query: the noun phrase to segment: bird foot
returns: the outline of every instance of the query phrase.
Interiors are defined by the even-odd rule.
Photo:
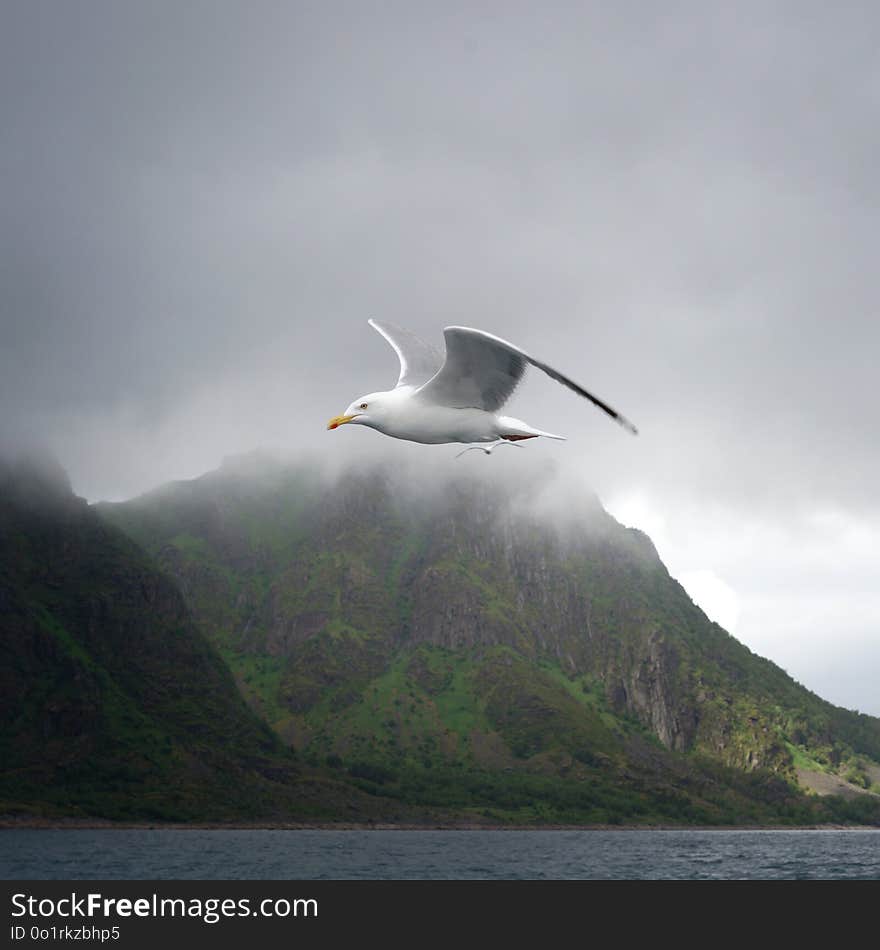
[[[517,447],[521,447],[518,442],[509,441],[505,439],[500,439],[486,446],[480,444],[470,445],[455,456],[459,459],[462,455],[471,450],[482,450],[485,454],[490,455],[494,449],[501,445],[508,445]]]

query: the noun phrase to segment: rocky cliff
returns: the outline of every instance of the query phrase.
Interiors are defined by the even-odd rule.
[[[321,814],[350,811],[350,792],[313,784],[273,733],[245,704],[225,663],[194,622],[180,590],[135,543],[72,493],[66,475],[52,459],[29,458],[0,466],[0,812],[139,818],[209,819]]]
[[[667,750],[741,772],[771,774],[793,783],[805,764],[814,770],[869,769],[880,757],[880,722],[826,704],[709,621],[666,570],[647,536],[617,524],[587,490],[553,500],[540,473],[512,480],[469,476],[404,478],[376,467],[330,481],[313,466],[244,459],[191,482],[177,483],[125,504],[100,506],[101,513],[145,547],[178,583],[202,631],[219,647],[254,709],[308,758],[396,770],[416,761],[435,767],[486,765],[558,775],[603,761],[644,761],[651,735]]]

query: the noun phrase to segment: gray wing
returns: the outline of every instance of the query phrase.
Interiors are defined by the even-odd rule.
[[[408,385],[420,386],[436,374],[443,365],[443,356],[437,348],[425,343],[410,332],[394,325],[369,319],[368,324],[382,335],[395,351],[400,363],[400,374],[395,388]]]
[[[462,327],[447,327],[444,331],[446,343],[446,359],[441,370],[419,390],[420,397],[438,404],[458,408],[472,407],[495,412],[509,399],[525,372],[529,360],[525,354],[504,341],[480,331]]]
[[[528,364],[535,366],[553,379],[590,401],[634,434],[638,431],[631,422],[607,404],[567,377],[504,340],[482,331],[464,327],[449,327],[444,330],[447,350],[446,360],[441,370],[417,391],[421,398],[438,404],[458,408],[473,407],[493,412],[498,410],[510,397],[523,376]]]

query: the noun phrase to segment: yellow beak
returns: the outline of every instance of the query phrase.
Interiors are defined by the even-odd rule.
[[[327,430],[332,430],[343,424],[350,422],[350,421],[356,417],[352,415],[343,415],[332,418],[327,425]]]

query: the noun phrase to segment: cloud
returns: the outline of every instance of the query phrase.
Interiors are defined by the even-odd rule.
[[[689,571],[711,571],[737,592],[744,636],[757,601],[749,585],[776,576],[779,613],[816,584],[815,569],[786,547],[812,513],[840,509],[853,523],[875,524],[880,464],[875,356],[880,342],[874,237],[878,209],[875,38],[880,14],[869,4],[841,11],[823,4],[672,5],[362,4],[94,3],[10,5],[0,43],[2,229],[0,233],[0,439],[48,442],[70,469],[75,488],[91,498],[124,496],[213,467],[224,456],[264,444],[336,454],[321,424],[361,393],[394,383],[393,355],[365,323],[370,315],[405,325],[439,344],[444,324],[474,325],[509,339],[578,380],[637,422],[636,440],[544,377],[529,379],[509,409],[536,426],[571,436],[564,447],[533,446],[609,498],[644,495],[670,528],[683,519],[691,526]],[[746,576],[714,558],[717,534],[736,524],[755,525],[780,543],[739,553],[757,568]],[[790,562],[803,572],[783,592]]]
[[[702,608],[709,618],[717,623],[730,633],[736,636],[740,609],[739,598],[734,590],[711,570],[703,568],[683,572],[677,578],[696,604]]]
[[[707,614],[759,655],[769,658],[810,689],[838,705],[880,715],[876,683],[880,674],[880,594],[874,552],[880,549],[880,518],[868,519],[861,514],[836,509],[785,511],[783,517],[772,519],[763,511],[749,512],[696,498],[682,504],[659,493],[655,498],[644,494],[607,499],[606,506],[621,521],[649,532],[666,567]]]

